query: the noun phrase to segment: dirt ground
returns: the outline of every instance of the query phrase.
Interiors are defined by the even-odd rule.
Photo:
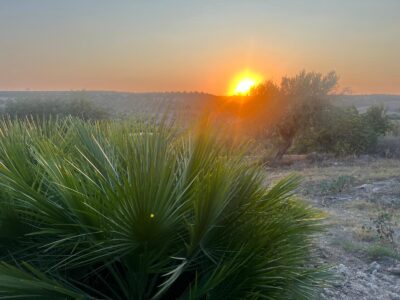
[[[294,165],[267,169],[269,179],[273,181],[294,172],[300,174],[304,180],[298,192],[307,201],[313,206],[326,212],[326,231],[317,238],[317,251],[319,259],[324,263],[332,266],[331,270],[335,277],[333,286],[324,289],[319,299],[400,299],[400,160],[365,157],[356,159],[328,160],[317,162],[299,162]]]

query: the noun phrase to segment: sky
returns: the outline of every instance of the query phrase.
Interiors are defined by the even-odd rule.
[[[400,0],[394,0],[210,0],[135,0],[67,0],[0,0],[0,90],[106,90],[142,92],[147,91],[200,91],[221,95],[226,94],[230,82],[238,73],[248,70],[260,75],[264,79],[279,82],[281,77],[293,75],[302,70],[322,72],[336,71],[340,77],[340,89],[357,94],[379,93],[400,94]]]

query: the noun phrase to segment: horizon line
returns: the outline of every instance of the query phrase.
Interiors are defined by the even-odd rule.
[[[93,93],[116,93],[137,94],[201,94],[219,97],[228,97],[231,95],[220,95],[202,91],[138,91],[116,90],[88,90],[84,89],[58,90],[28,90],[0,90],[0,93],[14,93],[12,92],[19,93],[68,93],[79,92],[86,93],[84,92]],[[341,94],[333,94],[331,95],[344,96],[400,96],[400,93],[345,93]]]

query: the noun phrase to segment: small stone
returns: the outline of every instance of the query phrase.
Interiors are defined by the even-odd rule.
[[[365,184],[358,186],[357,189],[367,189],[368,185],[369,184]]]
[[[348,268],[343,264],[339,264],[337,268],[338,273],[345,275],[347,275],[348,271]]]
[[[369,266],[367,270],[372,273],[373,271],[377,271],[381,269],[381,268],[380,264],[375,261],[373,262],[369,265]]]
[[[397,267],[392,267],[387,269],[388,272],[394,275],[400,276],[400,266],[395,266]]]
[[[357,277],[362,279],[366,279],[367,278],[367,274],[365,274],[365,273],[361,271],[357,271],[356,274]]]
[[[339,281],[334,281],[332,284],[333,287],[338,288],[339,288],[343,286],[343,283]]]

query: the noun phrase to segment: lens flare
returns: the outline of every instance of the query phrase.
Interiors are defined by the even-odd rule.
[[[244,96],[248,94],[253,87],[261,83],[262,79],[263,78],[259,75],[249,71],[244,71],[236,76],[232,82],[229,89],[228,94],[232,96],[235,95]]]

